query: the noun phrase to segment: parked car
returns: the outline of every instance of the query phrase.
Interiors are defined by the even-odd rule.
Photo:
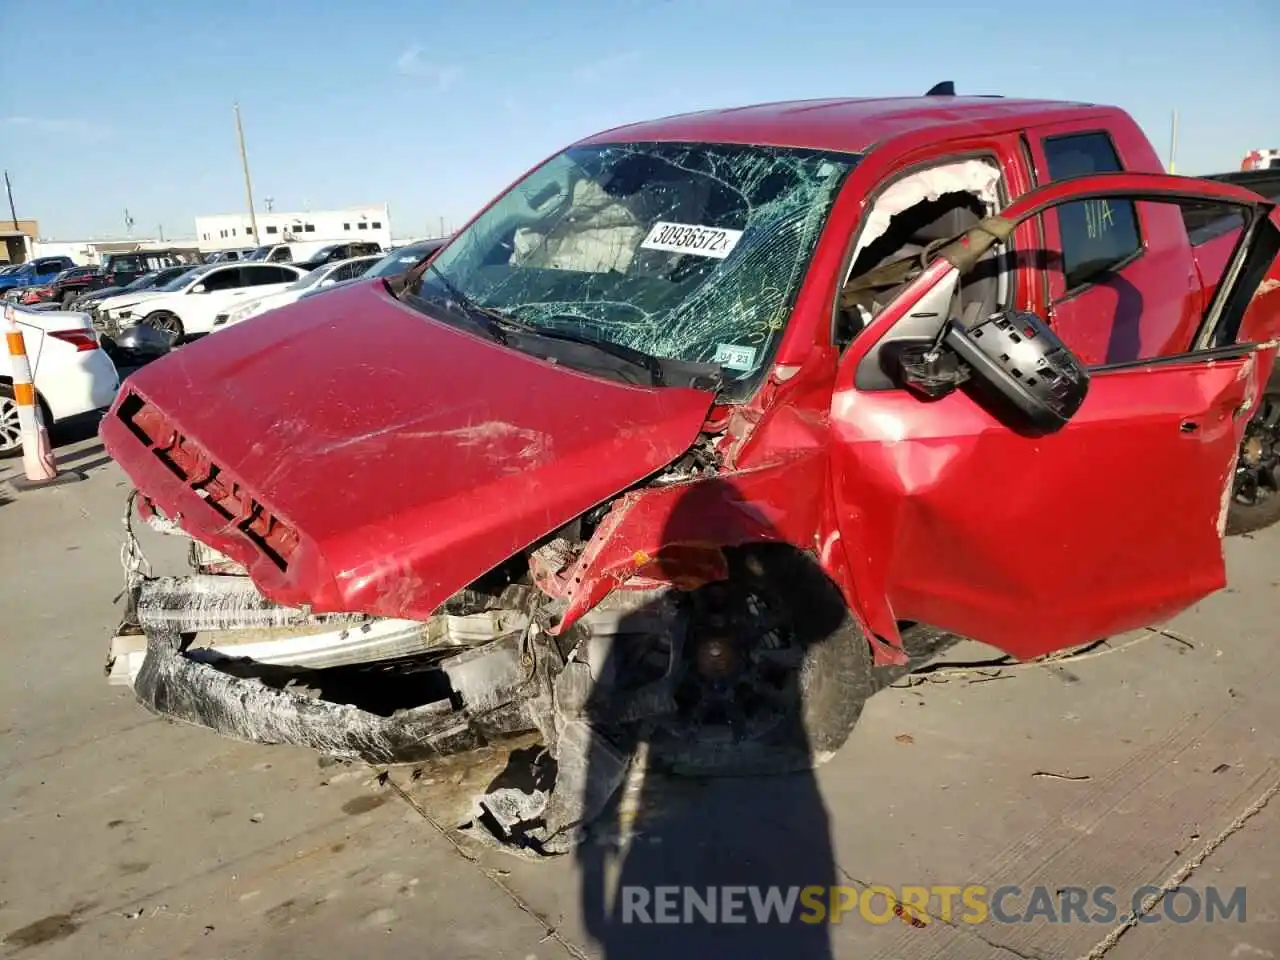
[[[47,294],[43,298],[69,307],[74,300],[86,292],[102,285],[100,268],[91,265],[74,267],[59,273],[48,283]]]
[[[212,323],[215,329],[236,324],[269,311],[297,301],[307,294],[324,291],[339,283],[357,278],[380,258],[374,256],[363,256],[318,266],[281,290],[236,305],[226,312],[218,314]]]
[[[387,278],[407,273],[414,266],[443,247],[449,238],[445,237],[425,240],[393,248],[385,256],[366,272],[365,276]]]
[[[87,311],[92,315],[95,307],[104,300],[114,296],[151,290],[168,283],[182,274],[194,268],[192,264],[181,264],[176,266],[166,267],[144,274],[126,285],[99,288],[82,295],[70,303],[71,309]]]
[[[50,302],[52,298],[52,288],[48,285],[35,285],[12,288],[6,292],[5,297],[6,301],[23,305],[30,306],[45,302]]]
[[[22,332],[38,399],[47,425],[107,407],[115,397],[120,378],[115,367],[101,346],[86,314],[50,310],[34,311],[14,305],[15,318]],[[7,351],[0,351],[0,459],[21,455],[21,436],[12,380],[11,360]]]
[[[0,276],[0,291],[7,291],[14,288],[48,284],[60,272],[77,266],[69,257],[61,256],[53,257],[40,257],[15,266]]]
[[[872,690],[873,664],[905,664],[904,624],[930,624],[1026,660],[1164,620],[1225,585],[1222,540],[1239,448],[1272,369],[1280,326],[1280,219],[1274,203],[1236,184],[1167,175],[1151,143],[1122,109],[1088,104],[941,95],[918,98],[811,101],[702,112],[620,127],[577,142],[525,175],[399,285],[356,282],[207,339],[132,376],[100,429],[105,446],[137,487],[143,517],[194,538],[192,580],[134,577],[110,663],[152,711],[242,739],[297,743],[378,763],[423,761],[513,732],[538,729],[560,767],[555,789],[579,820],[591,818],[626,769],[624,746],[643,736],[651,764],[689,774],[773,772],[813,766],[844,744]],[[554,852],[572,832],[531,805],[497,827],[507,841]],[[1179,206],[1215,203],[1236,216],[1234,229],[1194,246]],[[587,755],[618,759],[587,792]]]
[[[242,298],[269,294],[283,289],[303,276],[303,270],[288,264],[247,263],[205,264],[194,267],[168,283],[148,291],[108,298],[99,304],[98,313],[103,327],[112,337],[124,328],[143,323],[164,331],[175,345],[190,336],[212,332],[215,317]]]
[[[349,260],[356,257],[378,256],[384,253],[381,245],[376,242],[352,241],[327,245],[314,252],[309,258],[303,261],[294,260],[296,265],[307,270],[312,270],[330,263]]]
[[[67,305],[83,290],[93,283],[98,271],[97,267],[91,265],[71,267],[63,270],[54,276],[48,284],[27,289],[40,291],[37,299],[24,298],[23,302],[28,303],[51,301]]]

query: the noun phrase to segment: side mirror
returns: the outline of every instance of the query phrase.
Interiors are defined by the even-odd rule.
[[[1052,330],[1044,319],[1031,312],[1011,310],[995,313],[979,321],[949,319],[941,345],[956,356],[969,371],[969,379],[980,394],[1029,428],[1042,432],[1053,432],[1066,425],[1079,409],[1087,395],[1090,377],[1085,367]]]
[[[207,292],[206,286],[202,283],[196,285],[191,289],[191,293],[196,294],[202,294]]]

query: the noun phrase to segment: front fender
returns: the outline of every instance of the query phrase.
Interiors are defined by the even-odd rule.
[[[617,499],[576,560],[564,566],[554,561],[555,551],[535,554],[531,564],[534,581],[545,594],[567,600],[567,607],[550,633],[560,636],[616,589],[647,589],[659,584],[668,584],[685,591],[728,577],[727,549],[758,544],[785,544],[811,556],[839,589],[851,614],[872,642],[877,663],[906,663],[906,653],[892,642],[881,641],[869,627],[836,524],[825,452],[777,461],[764,466],[664,486],[634,490]]]

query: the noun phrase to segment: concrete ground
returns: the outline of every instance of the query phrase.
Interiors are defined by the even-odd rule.
[[[101,674],[121,582],[117,560],[125,481],[92,436],[91,427],[61,439],[60,462],[89,475],[82,484],[17,494],[0,487],[0,590],[4,615],[0,685],[0,957],[419,957],[458,958],[663,957],[1050,958],[1280,958],[1280,659],[1275,621],[1280,608],[1280,529],[1228,544],[1231,587],[1160,629],[1123,637],[1074,660],[1006,669],[975,666],[993,653],[975,644],[952,645],[916,676],[900,677],[873,697],[848,745],[810,778],[634,784],[613,816],[626,846],[597,841],[555,862],[532,862],[484,847],[457,830],[471,798],[503,763],[503,751],[422,771],[320,765],[310,752],[237,743],[155,718]],[[878,894],[831,925],[646,925],[609,922],[619,883],[658,899],[662,885],[841,886],[843,904],[877,886],[940,885],[1020,888],[1002,904],[1005,918],[1030,913],[1037,885],[1044,887],[1032,922],[970,922],[959,896],[949,918],[934,899],[925,916],[893,916]],[[1245,919],[1173,923],[1165,908],[1184,916],[1215,886],[1224,902],[1239,885],[1246,889]],[[1089,922],[1050,923],[1079,886],[1093,897],[1099,884],[1112,887],[1119,909]],[[1185,888],[1128,928],[1124,924],[1133,890],[1183,883]]]

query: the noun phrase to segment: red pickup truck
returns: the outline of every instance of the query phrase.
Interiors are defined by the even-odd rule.
[[[130,539],[127,613],[113,645],[109,671],[154,711],[257,742],[291,742],[380,762],[428,759],[516,731],[539,729],[566,777],[583,757],[644,736],[652,759],[678,769],[719,772],[805,767],[842,745],[869,694],[873,664],[904,664],[903,625],[927,623],[1027,659],[1162,620],[1225,585],[1222,540],[1245,433],[1264,400],[1280,326],[1275,205],[1238,184],[1164,175],[1153,148],[1122,109],[1091,104],[945,96],[780,103],[672,117],[597,133],[537,165],[403,280],[361,282],[188,345],[131,377],[100,428],[106,448],[134,481],[140,512],[153,526],[192,537],[192,576],[150,577]]]

